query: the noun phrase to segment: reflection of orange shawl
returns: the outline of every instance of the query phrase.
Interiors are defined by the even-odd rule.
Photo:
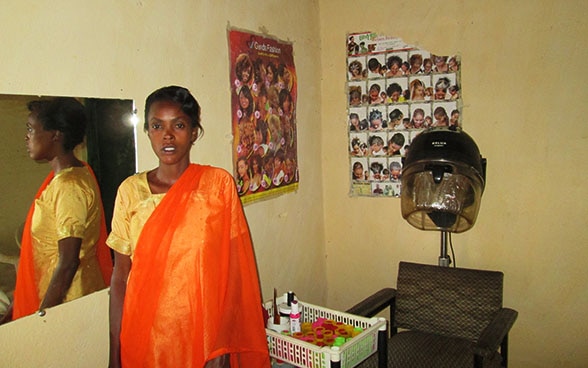
[[[28,212],[26,219],[22,237],[20,256],[15,289],[14,293],[13,314],[13,320],[25,316],[32,314],[37,311],[40,305],[39,295],[36,283],[35,270],[33,256],[31,228],[31,224],[36,201],[54,177],[54,172],[51,171],[41,185]],[[112,270],[112,259],[109,249],[106,244],[107,233],[104,212],[102,211],[102,217],[100,229],[101,233],[96,248],[96,252],[99,262],[105,284],[110,286],[110,281]],[[89,171],[94,175],[89,165],[85,164]]]
[[[222,169],[192,164],[166,194],[145,224],[137,243],[125,296],[121,336],[121,354],[123,367],[203,367],[206,361],[225,354],[231,354],[231,367],[270,367],[255,260],[247,225],[232,177]]]

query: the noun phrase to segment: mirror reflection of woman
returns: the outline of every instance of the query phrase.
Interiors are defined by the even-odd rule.
[[[187,89],[176,85],[155,90],[146,100],[144,128],[159,162],[156,168],[129,177],[119,186],[108,244],[115,252],[115,262],[110,293],[110,367],[266,367],[270,366],[257,272],[249,231],[233,177],[225,170],[210,166],[190,163],[190,151],[202,131],[199,104]]]
[[[32,101],[28,104],[29,114],[25,141],[30,158],[36,161],[47,161],[52,169],[39,190],[25,223],[21,245],[21,251],[13,304],[2,321],[7,322],[10,315],[16,319],[103,289],[109,284],[112,267],[110,253],[105,245],[106,231],[99,188],[91,168],[74,155],[74,148],[84,140],[87,119],[83,105],[74,98],[57,98],[53,100]]]

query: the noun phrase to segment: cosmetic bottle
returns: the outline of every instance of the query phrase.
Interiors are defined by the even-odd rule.
[[[290,322],[290,333],[292,334],[297,332],[301,332],[301,325],[300,316],[299,305],[297,300],[293,300],[291,303]]]

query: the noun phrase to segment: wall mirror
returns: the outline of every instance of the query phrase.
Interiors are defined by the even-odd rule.
[[[35,194],[44,179],[51,169],[47,163],[36,162],[30,159],[25,144],[26,125],[28,114],[27,104],[30,100],[53,98],[57,96],[41,96],[0,94],[0,126],[2,130],[0,137],[0,156],[2,162],[0,176],[0,245],[0,304],[12,299],[16,277],[16,263],[18,259],[20,239],[23,224]],[[136,130],[133,123],[134,113],[133,100],[121,99],[75,97],[85,105],[89,119],[85,142],[76,148],[76,155],[91,165],[96,175],[101,190],[107,226],[109,230],[117,187],[123,179],[136,172],[136,153],[135,142]]]

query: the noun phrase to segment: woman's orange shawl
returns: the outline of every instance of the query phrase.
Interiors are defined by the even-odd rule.
[[[35,205],[36,198],[38,199],[54,177],[54,172],[51,171],[41,185],[35,196],[27,215],[23,231],[18,269],[14,294],[13,311],[13,320],[35,313],[39,308],[40,304],[38,287],[36,283],[35,270],[33,256],[31,226]],[[113,267],[110,249],[106,244],[107,233],[104,212],[102,208],[102,216],[100,230],[100,236],[96,248],[96,252],[105,284],[109,287]],[[95,178],[94,174],[90,166],[86,162],[85,165]],[[97,197],[101,201],[100,192]]]
[[[269,367],[269,356],[262,312],[257,271],[248,227],[232,176],[222,169],[192,164],[170,189],[145,224],[136,246],[124,301],[121,336],[121,356],[123,367],[203,367],[207,361],[222,355],[230,354],[231,367]]]

